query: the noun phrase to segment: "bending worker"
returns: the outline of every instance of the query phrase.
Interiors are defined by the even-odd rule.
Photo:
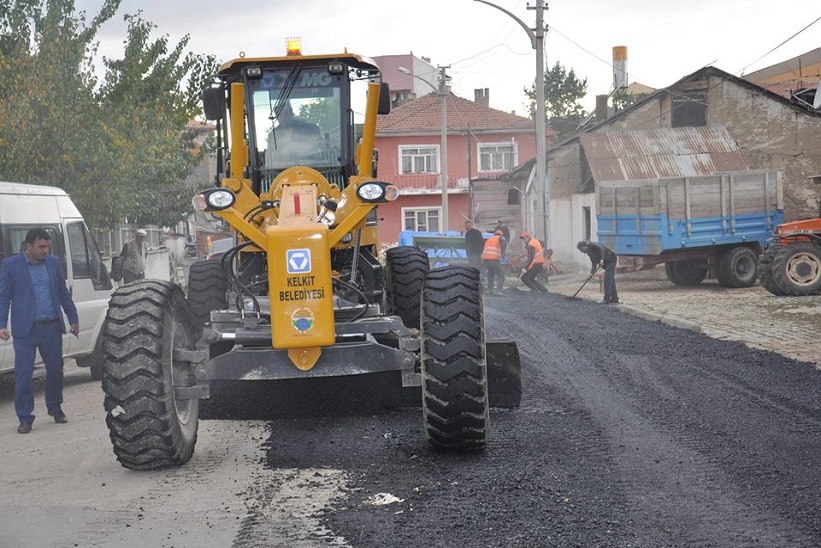
[[[617,262],[617,255],[613,250],[603,244],[587,241],[579,241],[577,247],[580,251],[588,255],[592,263],[591,270],[592,275],[598,267],[603,267],[605,271],[604,284],[604,294],[603,303],[608,304],[619,304],[615,281],[615,270]]]
[[[496,229],[494,235],[487,239],[484,244],[484,248],[481,257],[484,265],[487,269],[487,290],[488,294],[494,294],[494,286],[496,285],[496,292],[502,292],[504,284],[504,272],[501,263],[501,259],[504,253],[507,243],[504,237],[502,230]]]
[[[524,232],[518,237],[524,242],[526,247],[527,257],[526,266],[522,269],[520,278],[531,290],[543,293],[547,293],[548,289],[538,282],[536,278],[543,270],[544,261],[543,248],[540,241],[536,238],[532,238],[528,232]]]

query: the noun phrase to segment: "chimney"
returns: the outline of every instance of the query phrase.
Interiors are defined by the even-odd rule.
[[[616,46],[612,48],[613,56],[613,85],[615,90],[623,89],[628,87],[627,58],[627,46]]]
[[[596,95],[595,119],[598,121],[605,121],[608,117],[608,103],[609,95]]]
[[[484,107],[489,109],[489,88],[485,88],[481,89],[474,89],[474,97],[475,97],[474,101]]]

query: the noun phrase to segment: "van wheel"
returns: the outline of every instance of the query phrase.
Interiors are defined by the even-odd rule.
[[[428,443],[435,449],[465,451],[483,450],[487,443],[489,411],[484,319],[478,269],[458,266],[433,269],[426,277],[422,297],[421,326],[421,362],[423,415]]]
[[[112,296],[102,333],[102,345],[104,360],[102,387],[105,395],[106,422],[116,458],[125,469],[148,470],[182,465],[192,457],[197,436],[199,400],[176,400],[175,387],[192,386],[194,369],[189,362],[174,361],[175,350],[193,350],[195,339],[185,298],[179,286],[166,281],[139,281],[118,289]]]
[[[189,270],[188,291],[188,303],[193,325],[197,332],[201,332],[204,326],[210,319],[210,314],[212,310],[224,309],[228,307],[227,294],[229,284],[220,260],[215,259],[191,263]]]

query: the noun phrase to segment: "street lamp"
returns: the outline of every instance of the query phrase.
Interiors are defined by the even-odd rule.
[[[546,154],[544,78],[544,25],[543,21],[544,9],[544,0],[536,0],[536,27],[532,30],[520,19],[509,11],[487,0],[474,0],[500,10],[515,20],[526,32],[536,53],[536,76],[535,85],[537,98],[536,99],[536,193],[538,197],[536,211],[536,216],[542,223],[534,223],[534,232],[538,235],[543,235],[549,247],[551,239],[548,234],[548,214],[546,200],[549,204],[548,193],[549,188],[546,188]],[[544,224],[540,232],[539,224]]]
[[[447,232],[449,227],[448,196],[448,165],[447,142],[447,83],[451,78],[445,73],[446,69],[451,67],[439,66],[439,83],[438,87],[428,80],[418,75],[412,74],[410,70],[404,67],[399,67],[398,70],[404,74],[412,76],[427,84],[435,91],[437,91],[440,99],[441,117],[441,173],[440,177],[441,189],[442,227],[442,232]]]

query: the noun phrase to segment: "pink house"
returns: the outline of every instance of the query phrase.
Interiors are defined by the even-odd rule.
[[[401,230],[442,232],[442,190],[440,185],[441,149],[441,104],[439,94],[433,91],[393,107],[390,114],[378,119],[375,145],[379,152],[378,178],[397,185],[402,193],[399,199],[378,209],[380,238],[385,243],[397,242]],[[447,103],[448,228],[452,231],[462,231],[465,219],[472,218],[479,204],[473,202],[470,181],[495,179],[521,163],[535,157],[535,124],[532,119],[489,108],[489,89],[475,90],[475,100],[471,101],[448,92]],[[548,148],[554,132],[547,129]],[[491,227],[477,226],[483,230]]]

